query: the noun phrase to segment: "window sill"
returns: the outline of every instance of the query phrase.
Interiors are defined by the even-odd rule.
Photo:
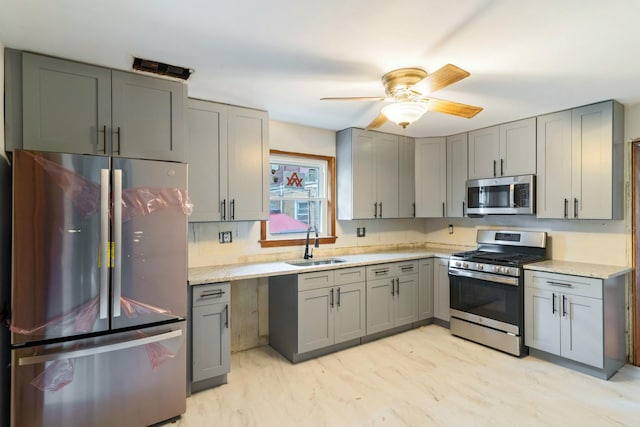
[[[300,239],[294,239],[272,240],[260,240],[259,242],[262,248],[275,247],[297,246],[306,245],[306,241],[305,237]],[[336,236],[331,236],[327,237],[322,237],[318,239],[320,245],[327,244],[334,244],[337,238]],[[312,244],[315,240],[315,238],[310,238],[309,241]]]

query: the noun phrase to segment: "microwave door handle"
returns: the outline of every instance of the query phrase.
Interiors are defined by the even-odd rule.
[[[509,189],[509,200],[510,206],[514,208],[516,207],[515,202],[515,184],[510,184]]]

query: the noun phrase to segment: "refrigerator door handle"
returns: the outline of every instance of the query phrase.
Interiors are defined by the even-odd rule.
[[[119,317],[121,314],[121,307],[120,302],[122,285],[122,267],[121,263],[122,257],[122,170],[118,169],[114,169],[113,173],[114,185],[113,190],[114,220],[113,229],[114,251],[114,258],[113,299],[112,303],[113,311],[113,317]]]
[[[99,262],[100,268],[99,310],[99,319],[106,319],[108,316],[108,293],[109,289],[108,276],[110,250],[109,237],[109,219],[108,215],[109,207],[109,169],[101,169],[101,176],[100,217],[100,258]]]
[[[60,360],[75,358],[92,356],[104,353],[116,351],[158,342],[177,337],[182,336],[182,329],[178,329],[173,331],[151,336],[128,341],[120,342],[89,348],[41,355],[22,357],[18,359],[18,366],[25,366]]]

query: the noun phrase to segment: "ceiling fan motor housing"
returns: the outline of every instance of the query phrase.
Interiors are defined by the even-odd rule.
[[[408,98],[409,94],[409,89],[414,85],[425,78],[428,74],[425,70],[418,68],[403,68],[388,72],[382,76],[382,81],[387,95],[399,99]]]

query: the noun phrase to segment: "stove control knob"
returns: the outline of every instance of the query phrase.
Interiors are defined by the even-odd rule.
[[[494,266],[493,269],[495,273],[496,271],[496,273],[500,271],[500,267],[498,266]]]
[[[464,262],[463,261],[462,267],[464,268],[468,268],[468,263]]]
[[[501,267],[501,273],[506,274],[510,271],[509,270],[508,267]]]
[[[484,270],[484,266],[481,264],[477,264],[476,267],[478,271],[480,271]]]

